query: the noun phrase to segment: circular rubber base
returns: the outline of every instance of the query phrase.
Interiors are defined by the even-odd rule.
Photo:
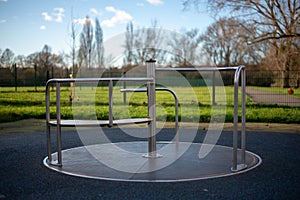
[[[53,165],[48,162],[48,156],[44,160],[44,165],[49,168],[58,172],[70,175],[87,178],[105,180],[127,181],[146,182],[168,182],[197,180],[221,177],[229,176],[246,172],[258,166],[261,162],[261,158],[256,154],[246,151],[246,162],[242,169],[235,171],[231,171],[232,163],[232,148],[218,145],[212,145],[197,143],[187,143],[181,142],[177,143],[157,142],[157,151],[160,156],[153,158],[148,158],[142,155],[147,154],[148,142],[124,142],[120,143],[110,143],[85,146],[69,149],[62,151],[62,167]],[[207,155],[201,155],[200,151],[204,150],[210,150]],[[241,151],[238,149],[238,163],[240,163]],[[57,158],[57,153],[52,154],[54,162]]]

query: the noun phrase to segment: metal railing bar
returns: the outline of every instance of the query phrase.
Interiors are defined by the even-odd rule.
[[[232,70],[236,70],[240,67],[243,67],[241,66],[237,66],[235,67],[205,67],[201,68],[203,67],[193,68],[156,68],[156,71],[223,71]]]

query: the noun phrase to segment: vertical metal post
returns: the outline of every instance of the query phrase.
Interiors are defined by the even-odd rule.
[[[126,104],[127,99],[127,95],[126,97],[127,93],[125,92],[123,92],[123,103]],[[125,90],[127,86],[126,83],[126,81],[124,81],[123,84],[123,89]],[[123,72],[123,77],[127,78],[126,77],[126,72]]]
[[[57,164],[58,166],[62,166],[62,147],[61,130],[61,121],[60,104],[60,83],[58,82],[56,82],[56,106],[57,124],[57,157],[58,159]]]
[[[212,105],[216,105],[215,96],[215,71],[213,71],[212,84]]]
[[[179,125],[178,120],[179,122],[178,115],[178,99],[176,95],[172,93],[175,99],[175,121],[176,135],[176,141],[178,144],[179,140]]]
[[[147,70],[147,78],[153,78],[153,80],[148,82],[147,84],[148,104],[148,117],[151,118],[151,122],[149,122],[148,127],[148,154],[144,157],[153,158],[157,157],[156,146],[156,105],[155,100],[156,102],[155,83],[155,60],[150,59],[150,60],[146,62]]]
[[[242,164],[245,165],[246,162],[245,158],[246,144],[246,110],[246,91],[245,93],[246,85],[246,72],[244,67],[242,70],[241,78],[242,92],[242,125],[241,142],[241,148],[242,152],[241,159]],[[243,166],[245,167],[247,166]]]
[[[245,71],[243,66],[239,66],[241,67],[238,67],[235,73],[234,82],[234,113],[233,142],[233,163],[232,170],[233,172],[242,170],[246,168],[247,166],[245,163],[245,145],[246,141],[245,134],[245,105],[246,100],[245,93]],[[238,92],[240,77],[239,79],[241,73],[242,99],[242,126],[241,151],[241,159],[242,163],[238,165],[237,162],[237,157],[238,137]]]
[[[237,171],[237,156],[238,138],[238,79],[236,79],[236,75],[235,73],[234,90],[234,117],[233,124],[234,122],[233,129],[233,162],[232,171]]]
[[[14,72],[14,76],[15,88],[15,92],[17,92],[18,83],[17,78],[17,65],[15,64],[13,64]]]
[[[50,86],[51,85],[47,84],[46,89],[46,128],[47,142],[47,146],[48,162],[51,163],[52,161],[52,156],[51,152],[52,154],[51,145],[51,135],[49,121],[50,123]]]
[[[111,79],[109,82],[109,127],[112,127],[113,125],[113,82]]]
[[[37,66],[38,65],[34,64],[34,79],[35,93],[37,90]]]

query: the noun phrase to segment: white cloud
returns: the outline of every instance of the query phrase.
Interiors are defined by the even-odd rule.
[[[61,23],[63,20],[64,14],[64,10],[65,12],[64,8],[54,8],[55,13],[53,13],[54,17],[55,15],[56,17],[55,21]]]
[[[101,12],[97,11],[97,9],[93,8],[91,8],[90,11],[92,14],[97,15],[101,15]]]
[[[0,0],[2,2],[8,2],[8,0]]]
[[[45,27],[47,26],[44,25],[40,26],[41,31],[42,30],[45,30],[47,28]]]
[[[4,23],[8,20],[0,20],[0,24],[3,23]]]
[[[147,2],[153,5],[158,5],[163,4],[163,0],[146,0]]]
[[[88,23],[88,22],[92,24],[94,27],[95,23],[93,20],[94,19],[88,18],[90,19],[82,18],[76,18],[78,19],[73,19],[73,22],[79,24],[83,24],[81,25]]]
[[[115,9],[114,7],[110,6],[109,6],[104,9],[109,12],[113,12],[114,14],[114,15],[111,19],[105,20],[102,21],[101,25],[104,26],[109,27],[113,27],[117,24],[123,24],[128,22],[132,20],[133,19],[131,15],[122,10]]]
[[[53,9],[54,11],[51,15],[47,13],[49,12],[43,12],[42,15],[44,18],[44,20],[49,21],[55,21],[59,23],[61,23],[63,20],[64,14],[64,10],[65,12],[64,8],[55,8]]]
[[[52,21],[52,17],[46,12],[44,12],[43,11],[42,16],[44,16],[44,20],[48,21]]]

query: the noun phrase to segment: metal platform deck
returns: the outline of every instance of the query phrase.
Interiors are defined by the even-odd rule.
[[[214,145],[212,150],[205,158],[199,158],[199,151],[201,147],[209,144],[178,142],[180,143],[161,142],[157,142],[157,151],[163,157],[153,158],[145,158],[144,154],[147,153],[147,142],[123,142],[119,143],[115,143],[99,144],[67,149],[62,152],[63,160],[63,164],[61,167],[52,165],[47,162],[47,156],[44,160],[44,165],[51,169],[61,173],[80,177],[104,180],[129,181],[140,182],[166,182],[185,181],[205,179],[235,175],[246,172],[258,166],[261,162],[261,158],[257,155],[247,151],[246,154],[246,163],[247,167],[243,170],[235,172],[231,171],[232,161],[232,148],[226,146]],[[57,153],[53,153],[54,162],[57,158]],[[240,154],[240,149],[237,153]]]

